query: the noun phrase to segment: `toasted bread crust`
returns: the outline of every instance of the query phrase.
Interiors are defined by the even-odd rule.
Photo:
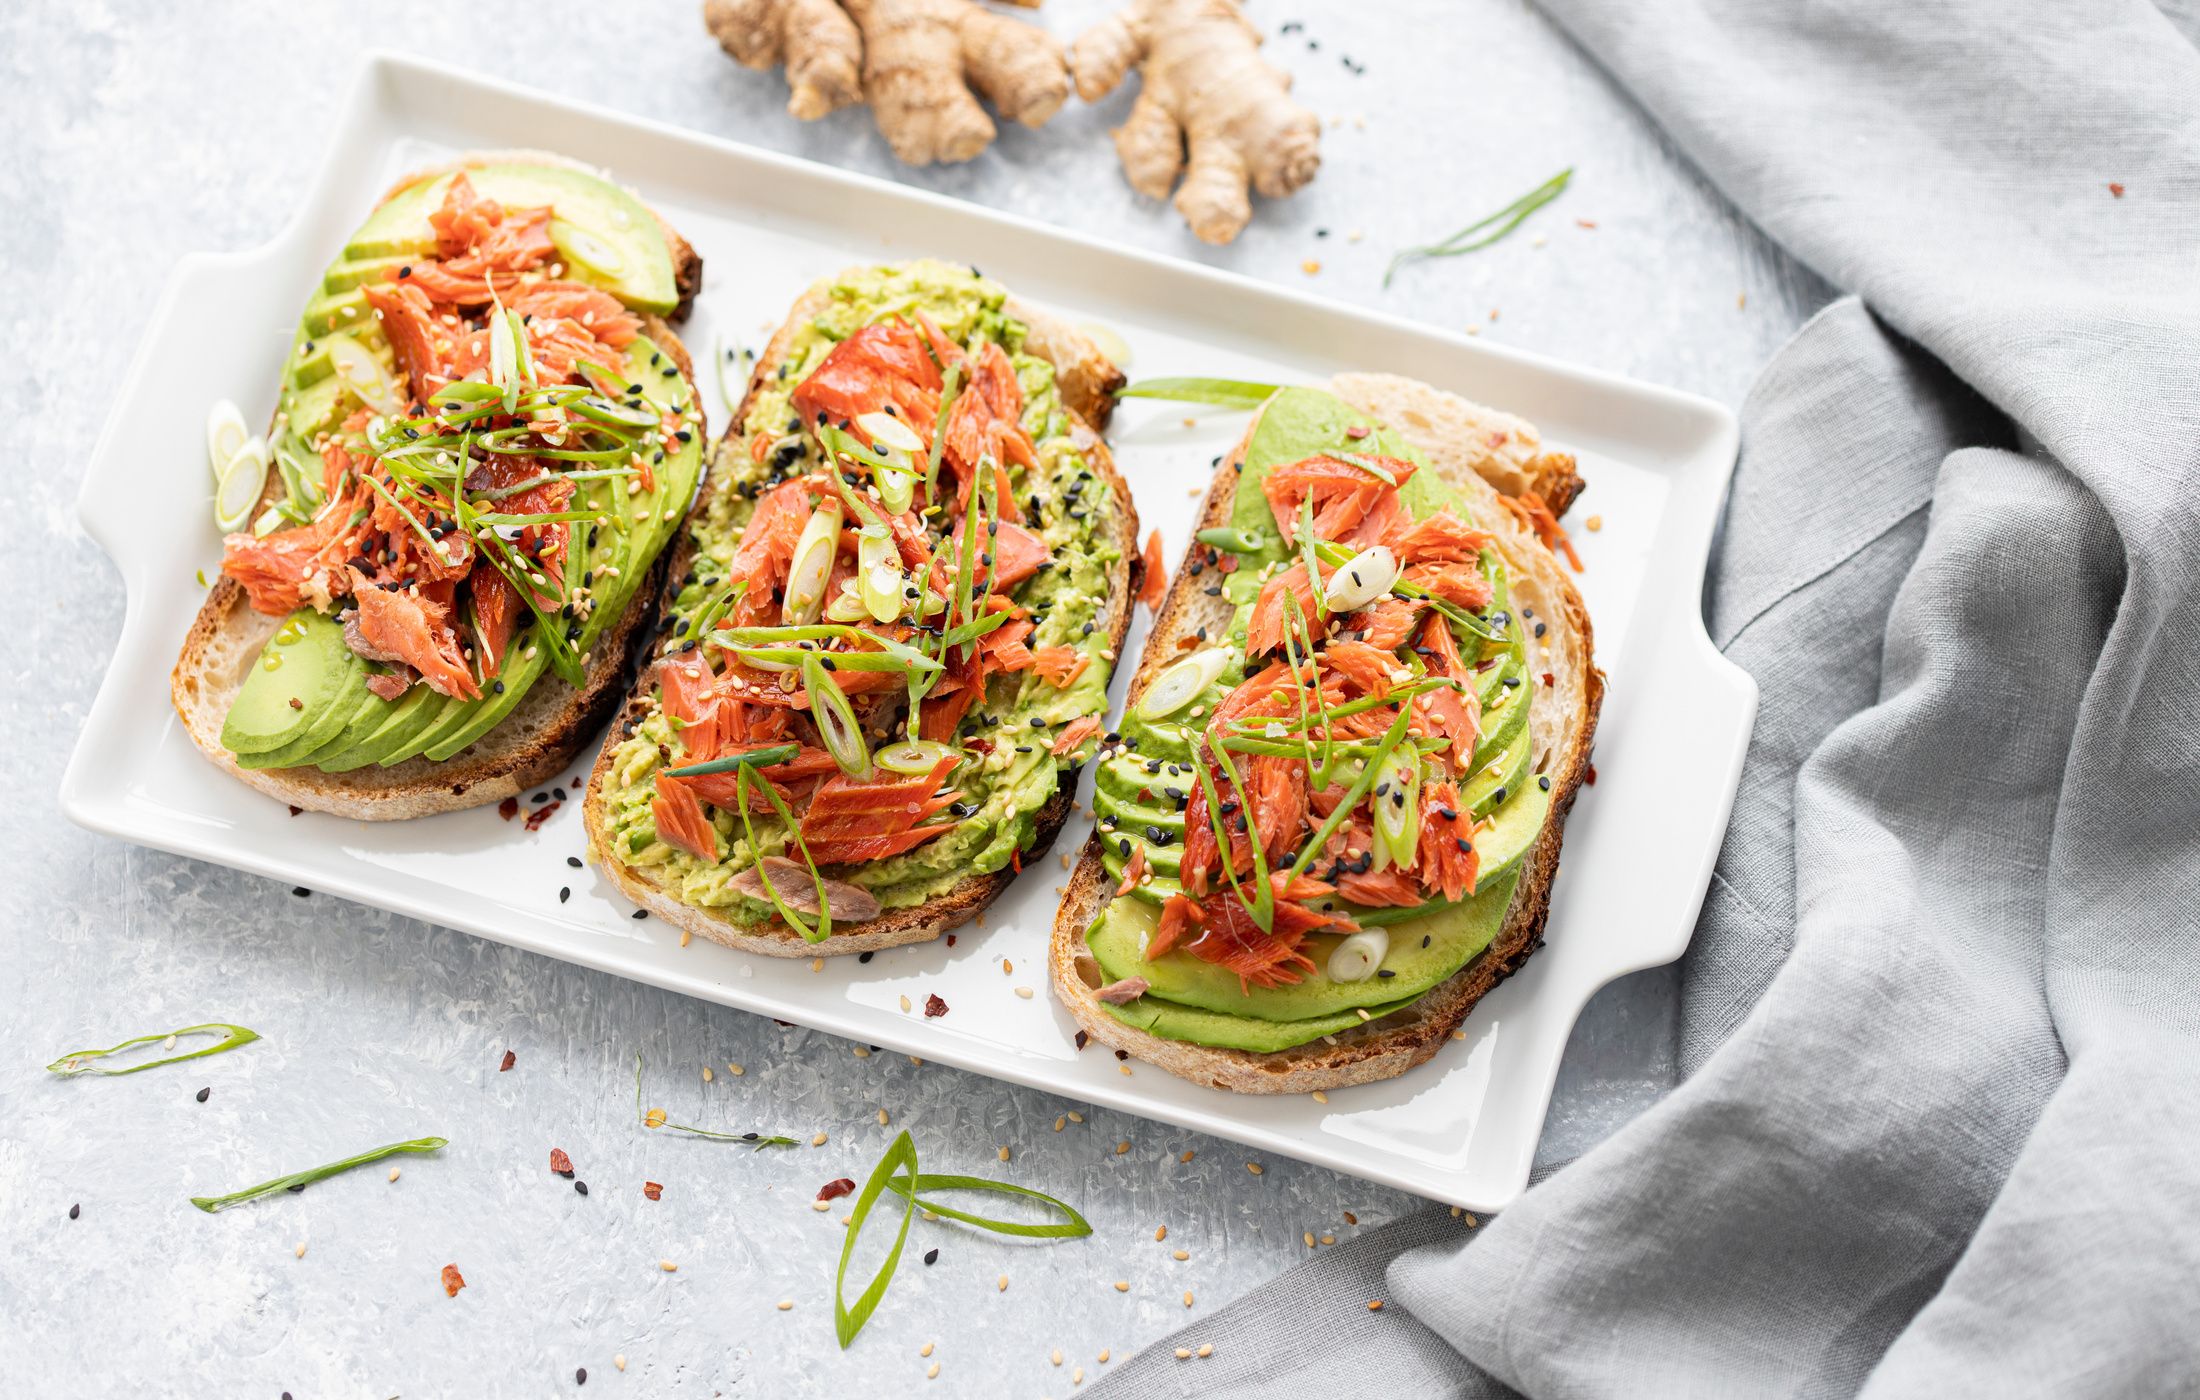
[[[1539,704],[1564,703],[1567,723],[1543,756],[1541,771],[1552,780],[1551,814],[1523,862],[1512,906],[1495,940],[1459,971],[1400,1012],[1290,1050],[1266,1053],[1214,1048],[1154,1035],[1115,1018],[1095,994],[1105,980],[1084,942],[1085,930],[1113,895],[1096,832],[1085,844],[1059,910],[1049,947],[1050,982],[1057,998],[1091,1039],[1202,1085],[1244,1093],[1277,1094],[1346,1087],[1396,1076],[1434,1056],[1484,994],[1517,970],[1541,943],[1567,818],[1586,772],[1605,683],[1594,664],[1592,624],[1577,591],[1534,537],[1503,521],[1491,521],[1521,581],[1540,588],[1542,613],[1580,658],[1578,672],[1537,695]],[[1432,452],[1436,423],[1465,402],[1423,385],[1386,376],[1341,376],[1329,387],[1364,412],[1376,415],[1430,455],[1430,466],[1458,484],[1512,494],[1547,484],[1571,499],[1581,484],[1569,455],[1538,453],[1542,475],[1511,474],[1483,464],[1481,454]],[[1188,551],[1165,597],[1125,702],[1132,705],[1157,673],[1182,653],[1176,643],[1204,625],[1213,633],[1228,625],[1231,608],[1191,586]],[[1254,429],[1252,424],[1215,473],[1198,528],[1226,524],[1231,514],[1241,459]],[[1377,410],[1424,397],[1426,410],[1406,416]]]
[[[402,820],[498,802],[549,781],[568,768],[615,708],[651,628],[670,549],[659,557],[620,620],[597,641],[583,687],[576,691],[554,677],[541,677],[509,715],[475,743],[441,763],[417,756],[400,764],[331,775],[314,768],[244,769],[220,742],[222,725],[253,660],[280,622],[252,610],[242,588],[226,575],[219,579],[193,620],[171,675],[171,699],[195,745],[216,766],[289,806],[365,820]],[[408,176],[383,197],[451,168],[515,161],[568,165],[578,164],[545,152],[477,152]],[[673,318],[685,317],[701,278],[701,258],[661,217],[683,299]],[[691,355],[665,318],[644,315],[644,332],[671,357],[685,378],[698,413],[702,402]],[[261,504],[271,503],[282,487],[272,476]]]
[[[615,732],[607,738],[590,775],[582,807],[591,858],[623,895],[682,930],[745,952],[781,957],[843,956],[931,940],[973,918],[1007,890],[1016,873],[1009,869],[970,877],[920,905],[890,909],[859,925],[838,925],[831,937],[813,944],[783,924],[755,925],[737,922],[725,912],[684,903],[651,872],[604,856],[610,840],[604,790],[620,733],[649,714],[654,683],[646,664],[637,676]],[[1112,577],[1106,608],[1109,651],[1120,654],[1143,569],[1137,546],[1137,517],[1128,488],[1100,436],[1124,376],[1087,338],[1056,318],[1011,299],[1007,310],[1028,328],[1025,348],[1052,362],[1081,452],[1122,503],[1119,545],[1124,561]],[[741,431],[756,393],[787,358],[794,336],[824,306],[824,292],[814,288],[798,301],[758,358],[740,406],[718,444],[717,454],[747,451]],[[1036,815],[1034,840],[1023,856],[1034,860],[1049,851],[1071,808],[1074,783],[1064,782]],[[658,611],[667,618],[694,554],[693,538],[684,531],[671,556]],[[707,510],[717,473],[708,473],[694,510]]]

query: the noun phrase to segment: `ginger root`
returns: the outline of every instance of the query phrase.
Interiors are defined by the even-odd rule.
[[[1069,53],[1079,97],[1094,102],[1115,89],[1134,65],[1141,70],[1142,87],[1127,120],[1113,135],[1126,177],[1137,192],[1158,199],[1176,190],[1174,204],[1197,237],[1210,244],[1229,244],[1251,219],[1248,183],[1266,197],[1286,197],[1310,181],[1319,169],[1319,119],[1287,97],[1290,77],[1261,61],[1256,51],[1262,40],[1234,0],[1136,0],[1079,36]]]
[[[705,0],[705,23],[727,53],[748,68],[785,67],[791,90],[788,111],[806,121],[867,99],[878,127],[900,160],[913,165],[970,160],[992,143],[997,129],[978,100],[982,96],[1003,117],[1036,128],[1062,107],[1071,86],[1061,47],[1041,29],[987,11],[972,0]]]

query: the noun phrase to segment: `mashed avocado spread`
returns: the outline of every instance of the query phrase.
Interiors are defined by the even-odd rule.
[[[1063,684],[1034,668],[990,674],[948,743],[961,757],[944,780],[954,799],[941,816],[953,826],[913,848],[879,858],[823,866],[822,874],[867,890],[883,908],[916,906],[972,876],[1001,870],[1032,842],[1038,814],[1081,762],[1076,744],[1054,753],[1067,725],[1104,714],[1112,663],[1107,599],[1121,556],[1123,504],[1074,439],[1049,360],[1024,352],[1025,327],[1005,311],[1005,289],[965,268],[924,261],[846,273],[825,286],[827,305],[793,333],[774,375],[753,391],[744,419],[717,450],[709,503],[690,524],[695,555],[672,612],[675,637],[720,591],[761,497],[783,482],[822,470],[827,460],[818,440],[792,408],[795,393],[842,343],[869,326],[930,323],[975,363],[990,344],[1006,352],[1022,402],[1019,424],[1035,449],[1036,465],[1005,464],[1023,527],[1045,544],[1048,560],[1005,595],[1033,624],[1025,648],[1073,648],[1084,664]],[[652,809],[660,770],[681,761],[682,745],[660,689],[648,715],[616,745],[605,790],[610,857],[649,872],[684,901],[752,926],[772,922],[774,906],[736,887],[734,878],[768,855],[800,859],[786,822],[772,812],[753,812],[754,847],[738,810],[709,807],[719,856],[709,860],[664,838]],[[945,550],[953,501],[925,519],[935,551]],[[874,744],[900,734],[872,733]]]

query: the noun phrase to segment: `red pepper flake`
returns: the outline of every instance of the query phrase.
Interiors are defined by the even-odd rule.
[[[528,831],[537,831],[563,805],[562,801],[552,800],[534,808],[525,818],[524,824]]]
[[[447,1264],[441,1268],[441,1280],[448,1297],[455,1297],[460,1290],[466,1286],[466,1282],[455,1264]]]
[[[2120,198],[2124,196],[2125,192],[2125,186],[2117,182],[2111,182],[2106,186],[2114,198]]]
[[[945,1015],[948,1011],[948,1005],[937,993],[927,995],[924,1005],[924,1015],[928,1018],[934,1018]]]
[[[646,1198],[652,1201],[656,1201],[660,1199],[664,1188],[662,1184],[652,1181],[645,1181],[642,1189]]]
[[[1080,1051],[1087,1047],[1089,1039],[1089,1033],[1080,1028],[1075,1034],[1075,1046]]]
[[[559,1148],[552,1148],[549,1155],[549,1166],[553,1173],[570,1178],[574,1175],[574,1166],[567,1153]]]
[[[1236,572],[1240,566],[1240,561],[1238,556],[1234,554],[1224,554],[1217,562],[1215,566],[1218,571],[1226,575]]]
[[[1345,429],[1345,435],[1348,439],[1356,441],[1363,439],[1369,435],[1370,430],[1364,425],[1355,424]]]
[[[1596,221],[1578,217],[1575,221],[1577,226],[1585,230],[1594,231],[1597,227]]]
[[[956,945],[957,939],[957,935],[952,933],[946,934],[946,946],[952,948]]]
[[[1555,684],[1555,674],[1551,672],[1547,671],[1542,674],[1542,684],[1547,688],[1552,688]]]
[[[1592,763],[1587,766],[1585,777],[1585,782],[1587,785],[1594,786],[1597,780],[1597,773],[1595,765]]]
[[[840,1178],[826,1183],[819,1190],[816,1199],[820,1201],[830,1201],[852,1194],[856,1188],[856,1184],[851,1178]]]
[[[508,1072],[516,1066],[516,1053],[508,1048],[503,1055],[499,1067],[499,1072]]]
[[[294,805],[288,805],[288,812],[291,817],[295,817],[301,814],[303,810],[301,807]]]
[[[520,805],[518,800],[515,796],[506,798],[498,804],[497,811],[499,816],[503,819],[509,821],[518,815]]]
[[[1012,851],[1011,863],[1013,872],[1020,875],[1022,872],[1021,854],[1020,849]]]

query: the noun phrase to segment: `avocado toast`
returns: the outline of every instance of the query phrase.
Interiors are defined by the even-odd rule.
[[[1216,473],[1193,548],[1165,600],[1127,702],[1124,724],[1096,755],[1095,827],[1061,906],[1050,948],[1051,985],[1081,1026],[1102,1043],[1205,1085],[1250,1093],[1308,1092],[1389,1078],[1431,1057],[1481,997],[1539,946],[1567,813],[1586,770],[1603,689],[1585,609],[1551,550],[1566,547],[1557,519],[1581,487],[1570,456],[1543,451],[1532,426],[1405,378],[1353,373],[1324,388],[1276,390]]]
[[[980,912],[1055,836],[1069,808],[1076,768],[1095,746],[1140,569],[1131,499],[1099,436],[1123,377],[1086,339],[968,268],[924,261],[848,270],[809,289],[762,354],[669,568],[664,644],[642,675],[591,776],[583,809],[592,857],[627,896],[682,928],[742,950],[780,956],[859,953],[932,938]]]
[[[222,575],[195,619],[172,677],[172,699],[195,743],[216,764],[290,805],[366,819],[404,818],[499,801],[562,771],[615,704],[650,615],[663,552],[684,517],[699,475],[706,433],[689,357],[665,319],[684,315],[700,282],[700,258],[645,205],[599,172],[539,153],[477,154],[409,177],[389,191],[328,269],[295,334],[269,444],[276,465],[252,528],[226,537]]]

